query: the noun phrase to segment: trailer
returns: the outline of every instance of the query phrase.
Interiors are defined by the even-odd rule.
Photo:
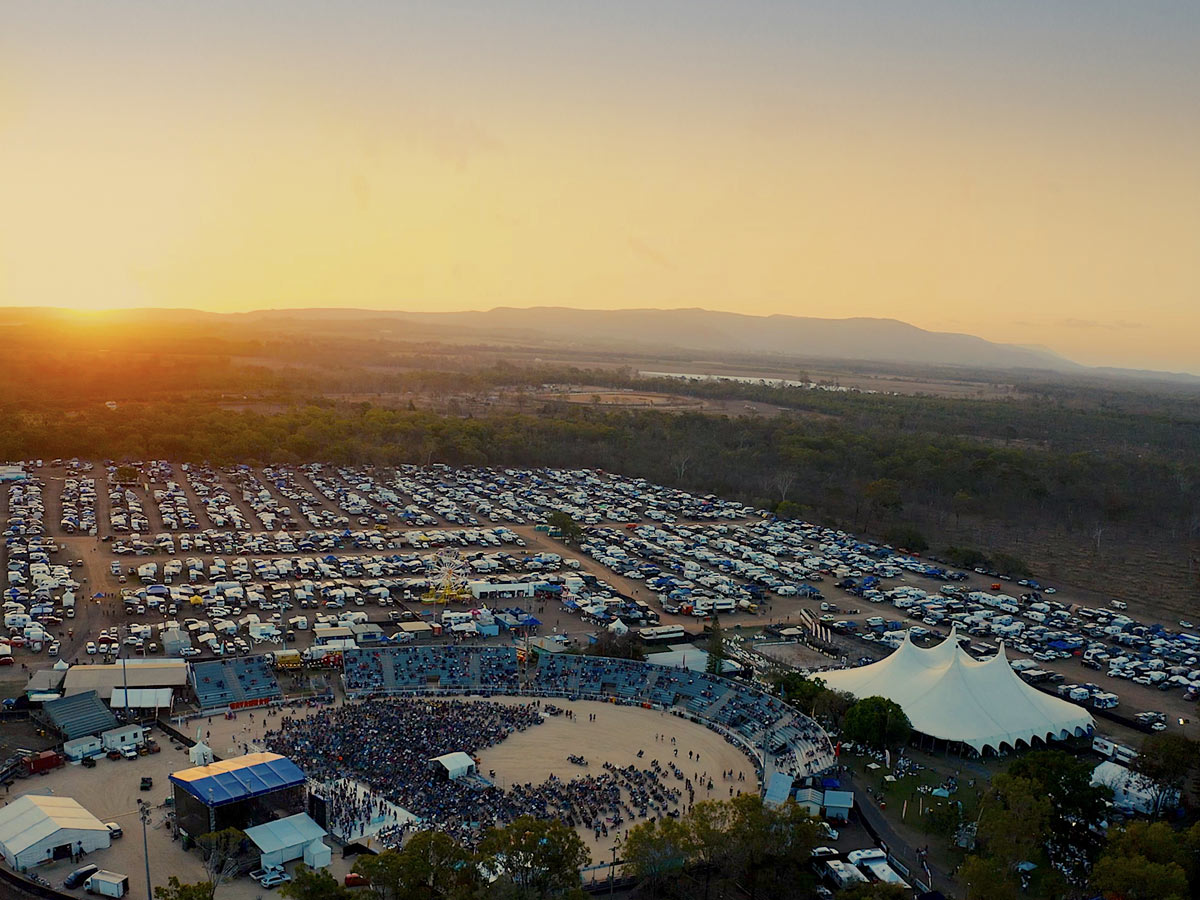
[[[103,732],[100,736],[103,748],[108,751],[121,749],[127,746],[136,746],[144,743],[145,729],[139,725],[123,725]]]
[[[86,758],[102,755],[104,751],[101,740],[93,735],[78,738],[65,742],[63,746],[63,752],[68,762],[80,762]]]
[[[47,750],[25,757],[23,761],[28,774],[42,774],[64,765],[64,759],[56,751]]]
[[[129,887],[128,875],[111,872],[106,870],[99,870],[88,877],[84,884],[84,890],[88,893],[106,897],[117,898],[123,897],[127,894]]]

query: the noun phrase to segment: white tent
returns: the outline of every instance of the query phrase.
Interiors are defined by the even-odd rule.
[[[198,741],[189,751],[189,758],[194,766],[203,766],[211,764],[214,760],[214,754],[210,747],[201,741]]]
[[[261,862],[264,867],[271,865],[282,865],[290,860],[302,858],[311,868],[321,868],[329,864],[331,857],[330,848],[322,842],[326,832],[306,814],[302,813],[245,829],[245,833],[261,851]]]
[[[450,780],[455,780],[465,775],[473,773],[476,769],[475,761],[470,755],[464,752],[453,752],[431,759],[430,762],[442,766]]]
[[[12,868],[22,870],[50,859],[70,858],[71,852],[81,847],[86,852],[108,848],[111,842],[108,828],[72,798],[56,796],[24,795],[0,809],[0,854]]]
[[[867,666],[821,673],[828,688],[847,692],[857,697],[881,696],[894,701],[904,710],[916,731],[936,738],[966,744],[977,751],[1015,749],[1019,741],[1028,745],[1033,738],[1048,740],[1087,734],[1095,727],[1093,717],[1081,707],[1042,692],[1027,684],[1010,668],[1002,643],[996,655],[982,661],[971,658],[959,645],[956,630],[938,646],[928,649],[916,648],[907,634],[901,646],[889,657]]]

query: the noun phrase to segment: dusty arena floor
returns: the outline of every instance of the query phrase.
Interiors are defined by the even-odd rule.
[[[605,760],[619,766],[638,764],[648,768],[652,759],[676,763],[697,785],[696,800],[730,797],[730,790],[757,791],[758,785],[751,761],[719,734],[677,717],[651,710],[589,701],[556,701],[556,706],[574,711],[575,719],[554,715],[538,726],[479,753],[481,774],[495,770],[495,783],[503,788],[520,783],[542,783],[552,774],[564,779],[602,772]],[[107,850],[93,852],[83,862],[129,875],[131,897],[145,896],[146,890],[140,826],[136,812],[138,798],[151,801],[155,807],[148,838],[152,883],[164,884],[172,873],[187,883],[205,878],[198,853],[184,853],[165,823],[166,808],[159,806],[169,794],[169,773],[191,766],[186,754],[161,733],[155,733],[163,752],[133,761],[100,759],[94,769],[70,766],[47,775],[17,781],[5,801],[25,793],[51,793],[74,798],[102,821],[117,821],[126,833]],[[183,731],[194,736],[198,725],[219,757],[236,756],[278,720],[259,713],[241,713],[235,721],[218,716],[193,720]],[[579,828],[596,864],[609,861],[619,830],[597,840],[590,828]],[[251,900],[271,894],[244,877],[221,888],[220,895],[228,900]],[[39,873],[57,887],[76,865],[66,861],[41,868]],[[335,849],[330,871],[340,880],[353,864]],[[154,790],[140,793],[137,785],[145,774],[154,778]],[[744,775],[745,781],[722,781],[720,772],[731,769]],[[578,754],[590,761],[587,768],[568,763],[567,755]],[[524,703],[526,698],[496,698],[497,702]],[[704,773],[713,776],[713,790],[708,792]],[[284,711],[294,716],[307,714],[304,709]],[[83,898],[82,891],[68,891]]]

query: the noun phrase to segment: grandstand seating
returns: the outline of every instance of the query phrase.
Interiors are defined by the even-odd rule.
[[[786,758],[793,774],[814,774],[834,765],[832,746],[821,727],[783,702],[749,684],[703,673],[628,660],[563,654],[543,654],[523,685],[515,647],[425,646],[351,649],[344,653],[344,683],[349,696],[383,693],[409,693],[426,690],[529,694],[587,699],[609,699],[676,709],[718,726],[755,748],[761,754]]]
[[[192,664],[192,684],[201,709],[221,708],[231,704],[282,698],[282,692],[271,666],[269,656],[259,656],[232,658]]]
[[[79,737],[98,734],[116,726],[117,722],[114,714],[101,700],[95,691],[89,691],[46,702],[43,706],[43,712],[54,729],[60,733],[66,740],[72,740]]]

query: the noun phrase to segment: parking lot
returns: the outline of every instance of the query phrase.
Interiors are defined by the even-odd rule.
[[[175,623],[196,658],[310,648],[315,627],[365,619],[393,641],[406,620],[439,620],[444,607],[423,602],[448,579],[460,584],[444,609],[466,610],[460,583],[534,580],[556,586],[562,601],[495,601],[524,608],[542,621],[542,631],[581,641],[601,628],[679,625],[694,633],[715,614],[750,637],[768,623],[813,624],[839,632],[841,645],[878,657],[909,627],[920,640],[938,640],[954,625],[980,655],[992,652],[1001,639],[1027,678],[1093,706],[1116,699],[1120,714],[1159,713],[1162,727],[1196,733],[1190,714],[1200,675],[1200,642],[1184,624],[1138,621],[1135,610],[1085,605],[1067,586],[1016,583],[1000,573],[966,572],[804,522],[767,520],[753,509],[606,473],[405,467],[397,470],[319,466],[232,467],[220,470],[155,461],[126,468],[68,461],[28,465],[29,482],[4,486],[0,499],[6,538],[0,558],[8,573],[6,623],[12,663],[0,676],[15,681],[61,657],[76,663],[164,653],[163,635]],[[567,546],[543,524],[557,510],[587,529],[577,545]],[[1129,741],[1137,736],[1101,719],[1099,728]]]

